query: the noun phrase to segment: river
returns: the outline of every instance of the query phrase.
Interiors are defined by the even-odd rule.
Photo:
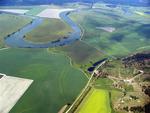
[[[73,30],[73,32],[71,32],[68,36],[68,38],[62,39],[58,41],[53,42],[41,43],[36,43],[25,40],[24,37],[26,34],[30,32],[37,27],[42,23],[44,19],[39,17],[34,17],[34,20],[30,23],[14,33],[10,34],[9,36],[5,37],[5,43],[9,46],[13,47],[26,48],[46,48],[60,46],[67,45],[73,43],[75,41],[80,39],[81,35],[81,31],[77,24],[72,21],[68,16],[70,12],[73,12],[71,11],[65,11],[60,14],[61,19],[66,22],[66,23],[70,25],[70,26]]]

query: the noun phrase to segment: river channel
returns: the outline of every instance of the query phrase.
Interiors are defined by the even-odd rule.
[[[42,23],[44,19],[39,17],[35,17],[32,22],[28,24],[19,30],[14,33],[11,34],[6,37],[5,38],[5,43],[9,46],[13,47],[26,48],[46,48],[60,46],[67,45],[73,43],[75,41],[80,39],[81,35],[81,31],[77,24],[72,21],[68,16],[71,11],[67,11],[60,13],[60,15],[61,19],[67,23],[73,30],[73,32],[69,33],[68,37],[64,39],[59,40],[59,41],[43,43],[36,43],[25,40],[24,37],[26,34],[30,32],[37,27]]]

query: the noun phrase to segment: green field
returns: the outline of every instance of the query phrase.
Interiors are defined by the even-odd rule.
[[[27,91],[23,96],[17,103],[14,108],[9,112],[12,113],[54,113],[58,112],[60,108],[66,104],[71,103],[72,103],[77,96],[85,85],[87,81],[87,79],[85,75],[80,71],[76,68],[72,67],[69,60],[66,56],[59,54],[54,54],[47,51],[47,49],[7,49],[9,50],[4,50],[0,52],[0,72],[4,73],[10,76],[22,77],[24,78],[33,79],[34,81],[30,88]]]
[[[85,72],[86,72],[86,74],[90,75],[88,71],[86,70],[94,64],[92,63],[94,63],[102,59],[107,57],[108,56],[102,53],[102,52],[91,46],[81,41],[77,41],[73,43],[72,44],[61,47],[56,47],[58,48],[52,49],[51,48],[48,50],[53,51],[57,53],[61,52],[63,53],[71,59],[73,65],[79,68]]]
[[[113,81],[107,78],[100,78],[96,80],[94,84],[94,87],[100,89],[108,90],[112,90],[112,87]]]
[[[78,42],[74,42],[73,44],[62,47],[61,46],[61,50],[65,52],[70,58],[71,56],[71,58],[75,63],[80,64],[87,64],[91,62],[89,61],[94,62],[102,58],[103,54],[104,53],[102,53],[93,47],[81,41],[76,41]]]
[[[17,31],[17,30],[21,28],[27,24],[31,22],[32,19],[31,19],[27,17],[26,18],[24,17],[18,16],[7,14],[0,14],[0,48],[6,47],[5,43],[4,42],[4,38],[8,35],[12,33]]]
[[[58,19],[45,19],[43,23],[33,30],[31,32],[27,33],[26,38],[25,36],[26,40],[27,40],[38,43],[48,42],[51,41],[55,41],[59,39],[63,39],[63,38],[68,36],[68,33],[72,31],[69,25]]]
[[[76,112],[77,113],[111,113],[111,109],[110,104],[109,95],[108,91],[104,90],[96,89],[92,89],[89,93],[87,97],[85,97],[85,98],[81,104],[78,108]]]
[[[110,55],[118,56],[122,56],[127,55],[138,50],[138,49],[142,47],[149,46],[150,44],[149,35],[150,37],[149,30],[150,30],[149,23],[149,17],[145,17],[137,15],[134,11],[134,9],[131,13],[131,15],[124,14],[122,10],[120,8],[112,9],[106,8],[102,6],[97,9],[83,10],[79,12],[75,12],[70,15],[71,18],[76,22],[81,25],[84,30],[84,34],[82,40],[92,46],[109,54]],[[104,30],[100,29],[97,28],[100,27],[112,27],[116,30],[112,32],[108,32]],[[131,11],[130,8],[129,11]]]

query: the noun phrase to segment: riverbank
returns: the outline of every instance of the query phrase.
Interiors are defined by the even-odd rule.
[[[24,27],[18,31],[12,34],[5,38],[5,43],[9,46],[13,47],[28,48],[44,48],[60,46],[67,45],[73,43],[75,41],[80,39],[81,37],[81,31],[77,24],[72,21],[68,16],[68,14],[71,12],[69,11],[62,12],[61,10],[62,13],[59,15],[61,19],[65,21],[69,26],[70,24],[70,26],[73,31],[74,32],[72,32],[67,36],[69,37],[55,42],[49,42],[42,44],[34,43],[24,40],[24,35],[29,32],[31,31],[42,23],[43,19],[37,17],[29,24]]]

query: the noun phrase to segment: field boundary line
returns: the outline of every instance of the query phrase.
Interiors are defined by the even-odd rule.
[[[84,88],[76,99],[70,107],[65,113],[69,113],[70,111],[76,103],[80,98],[82,95],[90,85],[91,81],[94,76],[96,70],[104,64],[105,64],[106,61],[103,62],[97,66],[95,70],[93,72],[88,82]]]
[[[0,51],[6,50],[10,48],[1,48]]]
[[[60,54],[65,56],[66,58],[67,56],[67,60],[68,59],[71,66],[71,67],[80,71],[85,75],[88,80],[89,80],[89,77],[83,70],[76,66],[73,66],[72,61],[73,61],[71,57],[67,55],[67,53],[63,51],[63,52],[59,50],[56,50],[60,53],[56,53],[54,52],[49,50],[49,48],[47,48],[47,52],[51,54]]]

